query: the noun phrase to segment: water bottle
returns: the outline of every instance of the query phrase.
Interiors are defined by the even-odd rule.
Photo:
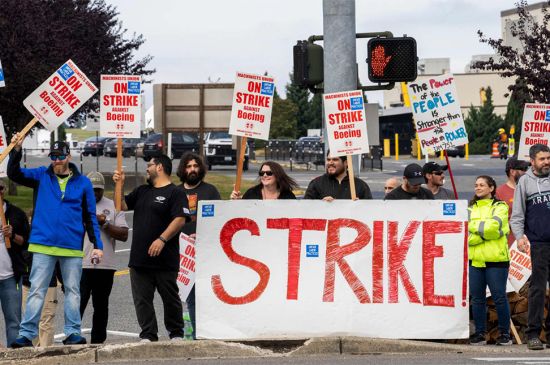
[[[184,326],[184,339],[187,340],[193,340],[193,332],[194,330],[191,321],[190,317],[190,313],[186,310],[183,314]]]

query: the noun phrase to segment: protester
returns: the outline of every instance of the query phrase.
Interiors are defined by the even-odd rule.
[[[297,199],[292,190],[299,187],[295,180],[286,174],[281,165],[273,161],[266,161],[260,166],[259,173],[259,177],[260,183],[248,189],[242,197],[242,199],[257,199],[264,200],[287,199]],[[237,199],[241,199],[241,193],[233,190],[230,197],[232,200]]]
[[[491,176],[482,175],[476,178],[475,187],[475,194],[469,205],[468,241],[469,249],[469,282],[473,316],[475,327],[475,332],[470,338],[470,344],[475,345],[483,345],[487,343],[486,338],[487,306],[486,291],[488,286],[497,311],[499,335],[496,340],[496,345],[512,345],[510,334],[510,311],[506,291],[510,258],[506,236],[509,232],[508,217],[508,207],[506,203],[495,198],[496,188],[496,183]]]
[[[0,196],[4,202],[3,208],[5,213],[6,225],[2,226],[2,234],[0,234],[0,302],[4,316],[7,345],[8,346],[16,340],[19,330],[21,319],[22,296],[21,283],[22,275],[26,272],[27,268],[25,257],[28,246],[28,240],[30,228],[26,215],[22,210],[4,199],[6,188],[4,181],[0,179]],[[5,242],[5,236],[10,239],[11,246],[8,248]]]
[[[395,177],[391,177],[385,181],[384,188],[384,194],[386,195],[393,190],[398,187],[401,183],[400,179],[399,179]]]
[[[52,161],[50,166],[28,169],[20,169],[21,152],[24,135],[18,133],[11,139],[15,146],[10,155],[8,166],[8,177],[15,182],[34,189],[35,202],[31,233],[29,240],[29,252],[34,253],[30,278],[31,286],[18,338],[10,345],[14,348],[33,346],[32,341],[38,334],[38,325],[46,292],[57,262],[59,262],[64,282],[65,297],[64,302],[65,325],[64,330],[66,337],[63,343],[67,345],[87,343],[81,335],[81,319],[79,311],[80,297],[80,281],[82,270],[83,238],[86,231],[94,247],[93,254],[102,257],[102,243],[95,213],[95,202],[92,185],[87,177],[81,175],[76,166],[72,164],[69,145],[61,141],[53,142],[49,155]]]
[[[94,310],[93,314],[91,334],[91,344],[101,344],[106,340],[108,319],[109,298],[113,284],[114,274],[117,268],[115,254],[116,240],[125,242],[128,237],[129,228],[127,224],[124,211],[117,212],[113,201],[104,196],[105,183],[104,176],[98,172],[90,172],[87,176],[92,183],[96,204],[96,216],[100,229],[101,239],[103,243],[103,259],[99,263],[93,255],[93,245],[86,235],[84,243],[84,249],[83,270],[81,280],[81,290],[80,313],[82,318],[91,295]]]
[[[539,337],[542,329],[547,284],[549,280],[550,268],[550,211],[548,207],[550,195],[550,150],[548,146],[541,144],[536,144],[530,147],[529,152],[531,167],[522,178],[518,181],[514,195],[513,208],[510,224],[518,245],[518,249],[522,252],[530,252],[532,269],[528,297],[528,327],[526,331],[528,342],[527,347],[532,350],[543,350],[543,345]],[[550,316],[546,315],[545,328],[550,329]],[[550,340],[550,334],[546,334],[547,348]]]
[[[155,290],[160,294],[164,308],[164,322],[170,338],[174,340],[182,340],[184,327],[182,305],[178,294],[177,277],[179,269],[179,234],[188,217],[184,210],[188,210],[187,198],[183,190],[171,183],[170,177],[172,169],[171,159],[165,155],[160,155],[152,158],[147,164],[147,184],[138,187],[125,197],[122,203],[123,209],[134,210],[133,231],[133,236],[129,262],[131,287],[137,317],[141,330],[140,337],[143,342],[158,341],[158,327],[153,302]],[[124,183],[125,176],[123,171],[115,171],[113,175],[113,181]]]
[[[206,173],[206,167],[204,161],[201,156],[195,153],[189,152],[182,156],[177,171],[177,175],[182,183],[179,187],[183,189],[187,197],[189,207],[188,208],[191,221],[183,226],[182,232],[194,239],[196,238],[196,225],[198,204],[202,200],[221,200],[220,194],[215,186],[204,181]],[[193,286],[187,298],[186,302],[190,317],[193,330],[193,339],[196,339],[196,322],[195,287]]]
[[[509,219],[511,218],[515,189],[520,177],[524,175],[530,166],[529,162],[523,160],[519,160],[515,157],[510,157],[506,163],[505,172],[507,176],[507,181],[496,189],[496,197],[501,200],[507,203],[509,207]],[[508,234],[508,242],[509,246],[515,241],[514,234]]]
[[[433,193],[428,189],[421,187],[421,184],[425,182],[422,167],[414,162],[405,167],[402,184],[394,189],[385,196],[385,200],[409,200],[420,199],[424,200],[434,199]]]
[[[423,173],[425,181],[427,188],[434,194],[434,199],[439,200],[448,200],[455,199],[454,193],[450,190],[443,187],[445,183],[445,177],[444,173],[448,168],[447,164],[442,166],[434,162],[427,162],[423,167]]]
[[[338,199],[351,199],[351,193],[349,176],[347,172],[347,160],[346,156],[332,156],[327,150],[326,165],[326,173],[313,179],[309,184],[305,194],[304,199],[321,199],[329,202]],[[357,199],[372,199],[372,195],[369,186],[361,178],[354,177],[356,193]]]

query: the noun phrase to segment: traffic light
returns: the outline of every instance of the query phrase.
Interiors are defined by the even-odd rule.
[[[294,69],[293,74],[294,83],[305,88],[312,87],[322,83],[324,78],[323,65],[323,48],[319,45],[305,41],[298,41],[296,45],[293,48]]]
[[[379,83],[386,82],[407,82],[414,81],[417,77],[417,50],[415,38],[407,37],[385,38],[378,37],[370,39],[367,46],[368,50],[368,56],[367,60],[368,68],[368,77],[370,81]]]

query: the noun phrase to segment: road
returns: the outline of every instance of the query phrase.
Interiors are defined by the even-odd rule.
[[[108,342],[122,342],[137,341],[139,330],[133,305],[127,268],[131,238],[130,236],[127,243],[118,243],[116,249],[116,256],[117,266],[119,270],[116,275],[110,301],[109,331]],[[505,181],[504,167],[505,162],[482,156],[473,156],[468,160],[451,158],[451,162],[460,199],[471,199],[475,177],[481,174],[488,174],[493,176],[499,184]],[[406,164],[418,161],[410,159],[404,159],[399,161],[389,160],[384,160],[384,171],[362,171],[359,176],[369,184],[375,199],[382,198],[384,181],[391,176],[402,176],[402,172]],[[295,170],[288,173],[296,179],[300,186],[305,189],[312,178],[323,173],[322,166],[317,170]],[[158,294],[155,298],[155,307],[159,321],[159,335],[161,339],[166,339],[167,334],[163,324],[163,308]],[[59,302],[56,320],[56,331],[58,339],[62,339],[63,319],[63,298],[59,290]],[[100,171],[112,171],[116,163],[114,158],[100,157]],[[83,325],[84,333],[87,334],[91,325],[92,304],[90,302],[83,319]],[[39,166],[49,162],[46,157],[39,158],[30,155],[27,161],[29,167]],[[83,158],[84,173],[95,169],[96,160],[91,156]],[[215,167],[215,169],[208,173],[234,175],[235,167]],[[253,179],[257,178],[258,165],[251,165],[250,171],[246,172],[244,178]],[[5,344],[5,334],[3,321],[0,322],[0,341]],[[142,159],[138,159],[138,171],[145,171],[145,163]],[[128,165],[136,161],[131,158],[126,158],[124,163]],[[129,215],[127,223],[131,224],[131,215]],[[353,356],[348,363],[353,364]],[[445,185],[450,188],[450,181]],[[376,356],[378,360],[383,359]]]

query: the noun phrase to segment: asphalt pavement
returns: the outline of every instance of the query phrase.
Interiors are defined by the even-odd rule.
[[[127,263],[128,265],[131,235],[126,243],[118,242],[116,249],[116,259],[118,270],[115,277],[110,303],[108,343],[117,343],[138,341],[139,330],[131,294]],[[471,156],[469,160],[461,158],[451,158],[450,161],[460,199],[471,199],[473,192],[473,186],[477,175],[486,174],[493,176],[499,185],[507,179],[504,172],[505,161],[491,159],[487,156]],[[398,161],[391,159],[384,159],[384,171],[376,170],[372,171],[364,170],[357,175],[368,183],[375,199],[381,199],[383,195],[383,186],[386,179],[393,176],[402,176],[403,169],[409,163],[416,162],[422,165],[424,161],[408,158],[402,158]],[[324,173],[324,168],[320,165],[318,170],[286,169],[289,174],[296,179],[299,184],[304,190],[312,178]],[[63,339],[63,295],[59,289],[59,301],[56,319],[56,331],[58,341]],[[159,323],[159,339],[167,339],[167,334],[163,322],[163,310],[160,298],[156,294],[154,303]],[[92,305],[91,300],[83,319],[82,327],[84,335],[89,338],[89,331],[92,321]],[[113,171],[116,164],[116,158],[100,157],[99,161],[100,171]],[[49,163],[47,157],[27,156],[27,167],[40,166]],[[82,159],[83,168],[85,173],[96,169],[97,160],[93,157],[89,156]],[[234,176],[236,167],[215,167],[210,173]],[[244,173],[244,179],[257,179],[258,164],[252,164],[250,170]],[[5,333],[3,319],[0,322],[0,342],[5,344]],[[144,172],[146,163],[141,159],[137,159],[138,171]],[[133,158],[125,158],[124,165],[129,166],[137,161]],[[446,187],[452,189],[448,173]],[[128,214],[128,224],[132,223],[131,214]],[[348,362],[354,364],[353,356]],[[77,155],[74,160],[78,163],[79,159]],[[445,163],[437,159],[437,163]]]

